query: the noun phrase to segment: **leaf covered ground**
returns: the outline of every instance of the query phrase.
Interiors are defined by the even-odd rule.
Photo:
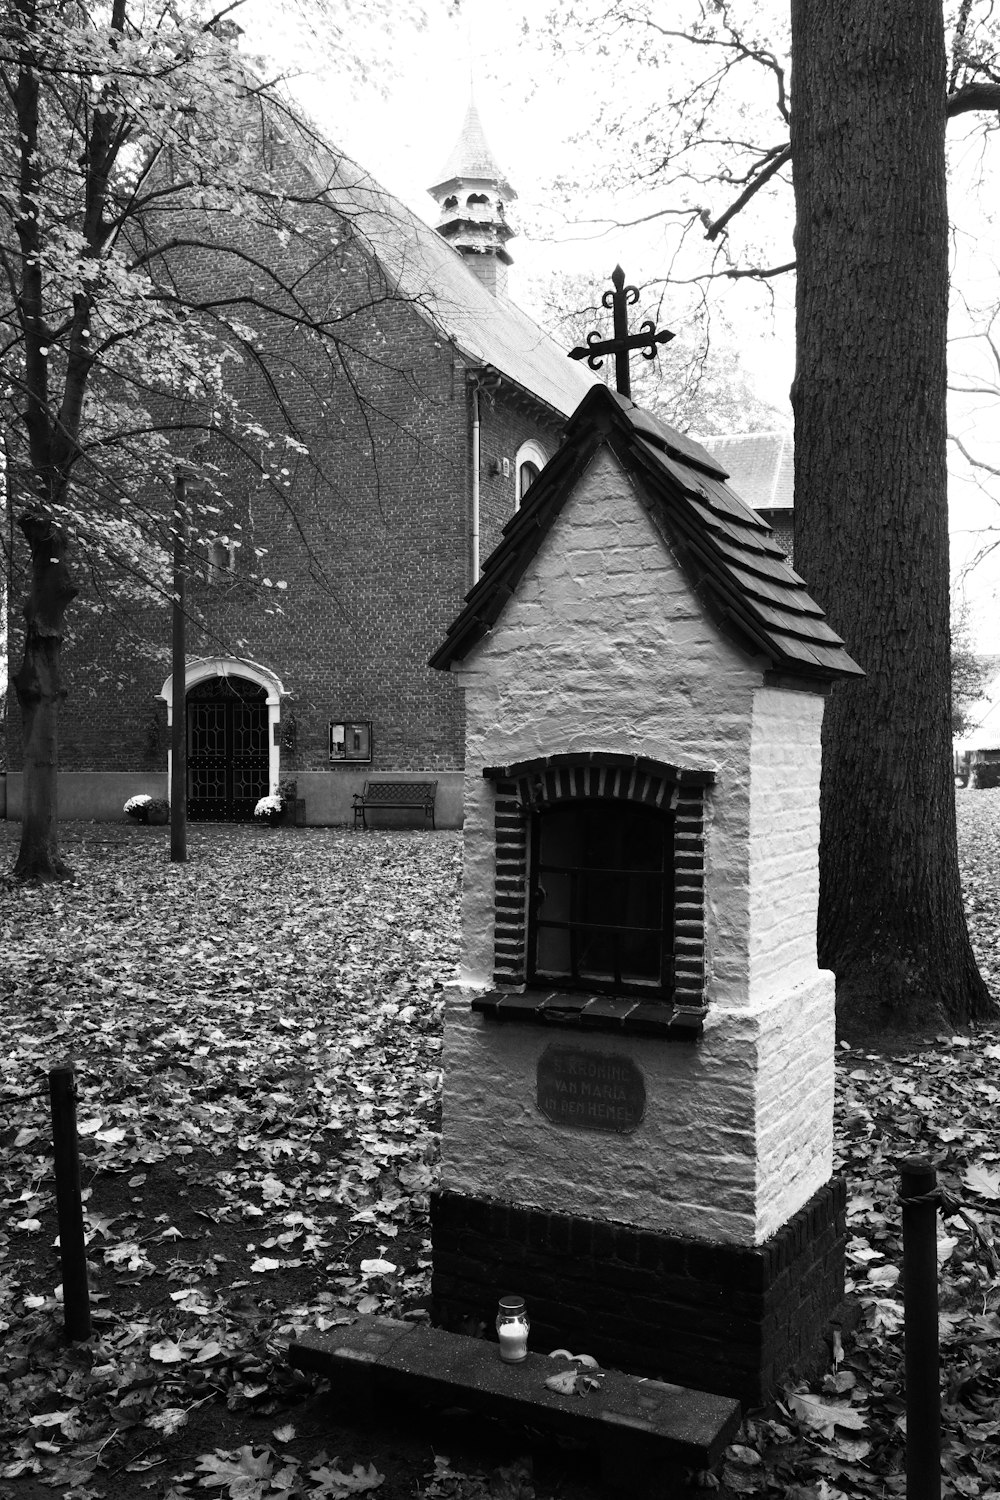
[[[442,990],[456,963],[460,849],[458,834],[192,828],[188,865],[169,865],[165,830],[77,823],[63,830],[76,881],[53,889],[0,885],[0,1021],[7,1039],[0,1069],[0,1488],[4,1500],[222,1497],[303,1500],[377,1492],[382,1500],[591,1496],[582,1464],[556,1452],[530,1470],[513,1441],[444,1417],[431,1432],[397,1412],[362,1420],[286,1367],[283,1351],[297,1328],[326,1326],[360,1309],[419,1316],[429,1291],[427,1208],[437,1148]],[[837,1146],[850,1193],[849,1279],[862,1311],[860,1329],[817,1379],[749,1418],[722,1471],[725,1490],[806,1500],[904,1493],[898,1159],[928,1149],[963,1210],[942,1221],[939,1247],[946,1476],[951,1494],[1000,1494],[1000,1260],[990,1208],[1000,1208],[1000,1035],[982,1031],[900,1056],[841,1048]],[[94,1333],[86,1345],[62,1340],[46,1069],[75,1059]],[[1000,792],[970,791],[958,798],[969,919],[985,976],[1000,993]],[[0,868],[9,868],[17,827],[0,824]]]

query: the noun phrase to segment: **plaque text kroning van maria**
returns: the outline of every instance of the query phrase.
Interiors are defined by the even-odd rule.
[[[645,1088],[642,1074],[629,1057],[552,1045],[542,1053],[537,1065],[537,1107],[553,1123],[585,1129],[621,1133],[633,1132],[642,1120],[645,1108]]]

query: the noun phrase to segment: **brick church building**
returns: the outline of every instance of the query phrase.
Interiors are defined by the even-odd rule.
[[[293,781],[310,825],[349,822],[353,796],[370,776],[437,781],[437,826],[461,823],[464,731],[462,697],[448,677],[427,665],[526,489],[558,445],[562,426],[595,380],[506,297],[513,190],[494,159],[472,103],[455,146],[431,191],[438,210],[433,230],[343,157],[306,163],[345,224],[343,251],[329,261],[338,296],[350,284],[357,309],[345,334],[353,349],[351,378],[318,390],[315,373],[301,381],[301,420],[314,461],[307,474],[290,460],[284,494],[249,471],[228,477],[241,545],[229,533],[207,538],[187,586],[203,628],[189,631],[186,665],[189,811],[195,819],[237,821],[249,818],[260,795]],[[60,817],[120,818],[124,801],[137,792],[166,795],[171,714],[170,605],[139,601],[124,617],[94,590],[75,601],[63,656],[68,694],[60,718]],[[19,713],[9,719],[8,816],[19,817],[21,797]],[[14,583],[10,626],[11,660],[20,657],[19,589]],[[247,576],[261,553],[275,608]],[[359,370],[365,381],[364,401],[355,400]],[[289,370],[306,362],[291,350]],[[314,294],[333,298],[333,285]]]

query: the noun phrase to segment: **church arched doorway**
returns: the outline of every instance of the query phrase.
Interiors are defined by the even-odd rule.
[[[187,693],[187,755],[188,817],[193,821],[250,822],[257,801],[269,791],[269,720],[266,688],[246,678],[229,674],[209,677],[194,683]]]

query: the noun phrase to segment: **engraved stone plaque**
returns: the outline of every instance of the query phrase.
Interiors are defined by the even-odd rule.
[[[537,1107],[553,1123],[582,1129],[618,1133],[632,1133],[642,1121],[645,1107],[645,1088],[642,1074],[630,1057],[551,1044],[539,1059],[537,1069]]]

